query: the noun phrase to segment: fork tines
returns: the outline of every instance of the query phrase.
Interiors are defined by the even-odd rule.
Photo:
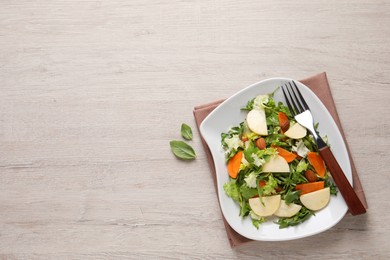
[[[283,86],[282,85],[282,90],[287,104],[292,115],[293,116],[295,116],[305,111],[306,110],[310,110],[309,107],[305,101],[295,82],[293,80],[291,85],[291,82],[287,83]]]

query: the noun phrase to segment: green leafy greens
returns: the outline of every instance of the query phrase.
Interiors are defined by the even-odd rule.
[[[288,218],[282,218],[278,219],[275,223],[279,225],[279,228],[286,228],[291,226],[295,226],[299,224],[304,222],[306,220],[311,216],[315,214],[314,213],[306,208],[305,207],[301,207],[303,208],[297,214],[292,217]]]
[[[313,216],[314,212],[305,207],[300,200],[301,191],[295,189],[297,184],[309,183],[304,174],[308,170],[314,170],[305,155],[310,151],[317,152],[317,147],[312,136],[308,135],[300,139],[292,139],[283,134],[278,117],[279,113],[284,113],[288,118],[292,125],[296,123],[287,106],[280,102],[276,103],[273,97],[274,92],[268,95],[258,96],[247,102],[246,106],[240,110],[250,112],[253,109],[264,109],[266,116],[266,120],[268,135],[260,136],[249,129],[248,124],[246,120],[228,130],[227,132],[221,133],[221,144],[225,152],[227,162],[239,151],[243,151],[243,157],[241,161],[237,178],[231,178],[224,186],[225,193],[240,205],[240,216],[245,217],[250,217],[254,226],[258,229],[263,222],[267,221],[267,218],[259,216],[254,213],[249,205],[250,198],[258,197],[264,206],[263,198],[267,196],[280,195],[287,206],[293,203],[301,206],[299,212],[291,217],[280,217],[274,223],[278,224],[280,228],[285,228],[298,225]],[[263,172],[263,165],[270,161],[271,158],[279,153],[276,147],[280,147],[298,155],[293,161],[289,162],[289,172],[283,173]],[[332,195],[337,195],[337,188],[329,178],[329,174],[327,174],[318,181],[324,181],[325,187],[329,187]],[[260,137],[265,139],[266,147],[261,149],[255,143]]]

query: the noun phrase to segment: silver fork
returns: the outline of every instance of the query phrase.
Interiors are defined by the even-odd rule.
[[[291,82],[281,87],[288,107],[292,115],[297,121],[300,124],[310,131],[314,138],[318,148],[319,153],[323,159],[328,169],[332,176],[334,181],[348,206],[349,212],[353,215],[357,215],[366,213],[366,210],[364,206],[346,177],[330,149],[319,135],[317,131],[315,130],[313,117],[308,106],[294,81]]]

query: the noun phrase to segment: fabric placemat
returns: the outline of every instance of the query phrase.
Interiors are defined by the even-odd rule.
[[[354,189],[366,208],[368,208],[364,192],[347,143],[344,134],[331,92],[326,73],[324,72],[299,81],[311,89],[319,98],[321,100],[332,116],[338,127],[343,137],[346,144],[350,159],[352,171]],[[198,130],[202,121],[220,104],[225,100],[221,99],[207,104],[200,105],[195,107],[193,112]],[[231,247],[235,247],[248,242],[253,241],[242,236],[232,229],[222,215]],[[216,191],[217,191],[216,173],[213,159],[209,149],[202,136],[201,139],[211,171]]]

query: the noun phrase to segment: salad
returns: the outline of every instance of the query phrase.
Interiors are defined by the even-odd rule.
[[[281,102],[276,103],[273,97],[274,92],[266,95],[260,95],[250,100],[242,110],[247,111],[246,119],[238,125],[221,134],[221,142],[226,155],[227,170],[230,177],[228,182],[224,184],[224,192],[240,206],[240,217],[250,217],[254,226],[258,229],[263,222],[272,220],[282,228],[298,225],[306,220],[328,204],[331,195],[337,195],[337,188],[331,180],[329,173],[321,157],[318,153],[317,147],[313,138],[304,127],[295,121],[286,105]]]

